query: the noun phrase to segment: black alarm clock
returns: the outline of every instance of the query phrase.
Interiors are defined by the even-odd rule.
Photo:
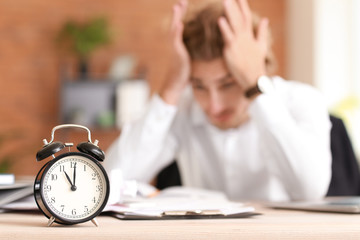
[[[41,169],[37,175],[34,184],[34,196],[38,207],[49,220],[47,226],[51,226],[53,222],[68,225],[82,223],[91,220],[97,227],[98,225],[95,219],[102,211],[107,203],[109,195],[110,189],[108,177],[104,168],[100,163],[104,160],[105,156],[104,152],[98,147],[98,141],[92,142],[90,130],[84,126],[72,124],[57,125],[52,130],[50,143],[44,138],[44,146],[36,155],[36,160],[40,161],[52,156],[53,159],[47,162]],[[78,128],[86,130],[88,134],[88,141],[77,144],[77,152],[70,151],[73,143],[54,142],[54,137],[55,131],[63,128]],[[65,147],[69,147],[69,151],[56,156],[54,155],[63,150]]]

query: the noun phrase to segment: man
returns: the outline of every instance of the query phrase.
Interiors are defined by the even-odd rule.
[[[247,199],[279,201],[284,200],[300,200],[321,198],[326,194],[331,176],[330,124],[326,107],[318,93],[312,88],[303,84],[283,80],[279,77],[267,77],[268,35],[268,19],[260,19],[254,29],[252,15],[246,0],[226,0],[218,4],[212,4],[200,10],[183,25],[182,20],[187,8],[187,1],[181,0],[173,7],[173,17],[171,26],[172,60],[166,79],[160,92],[152,97],[147,113],[138,121],[124,126],[120,137],[109,150],[107,162],[108,170],[120,168],[125,178],[149,182],[163,168],[176,159],[178,164],[183,185],[224,191],[230,199],[242,200]],[[190,82],[191,89],[186,89]]]

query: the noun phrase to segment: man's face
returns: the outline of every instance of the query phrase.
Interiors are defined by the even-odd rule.
[[[244,95],[244,91],[235,79],[231,75],[227,68],[225,63],[222,58],[209,61],[192,61],[191,70],[191,77],[190,79],[195,97],[198,102],[206,114],[211,123],[220,129],[228,129],[237,127],[248,120],[248,112],[249,100]]]

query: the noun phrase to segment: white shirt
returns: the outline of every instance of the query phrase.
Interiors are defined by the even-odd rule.
[[[191,187],[197,187],[222,191],[232,200],[263,200],[276,201],[317,199],[323,197],[327,192],[331,175],[330,131],[331,125],[326,106],[321,96],[314,88],[298,82],[286,81],[279,77],[273,77],[275,91],[270,94],[260,94],[249,106],[250,120],[236,129],[221,130],[210,124],[206,116],[191,94],[187,94],[177,107],[166,104],[157,94],[152,98],[147,111],[141,119],[131,124],[126,124],[122,130],[121,136],[115,141],[109,150],[105,164],[108,171],[120,168],[125,178],[148,182],[152,180],[160,170],[176,159],[178,164],[183,185]]]

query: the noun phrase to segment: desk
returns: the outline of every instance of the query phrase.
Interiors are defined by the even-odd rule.
[[[97,219],[100,226],[97,228],[90,222],[73,226],[66,226],[55,224],[51,227],[46,227],[47,220],[43,215],[37,214],[32,214],[0,213],[0,239],[90,239],[169,239],[173,240],[178,239],[286,239],[360,239],[360,215],[308,212],[270,209],[254,204],[258,212],[264,213],[263,215],[241,219],[176,220],[148,221],[128,221],[118,220],[109,216],[99,216]]]

